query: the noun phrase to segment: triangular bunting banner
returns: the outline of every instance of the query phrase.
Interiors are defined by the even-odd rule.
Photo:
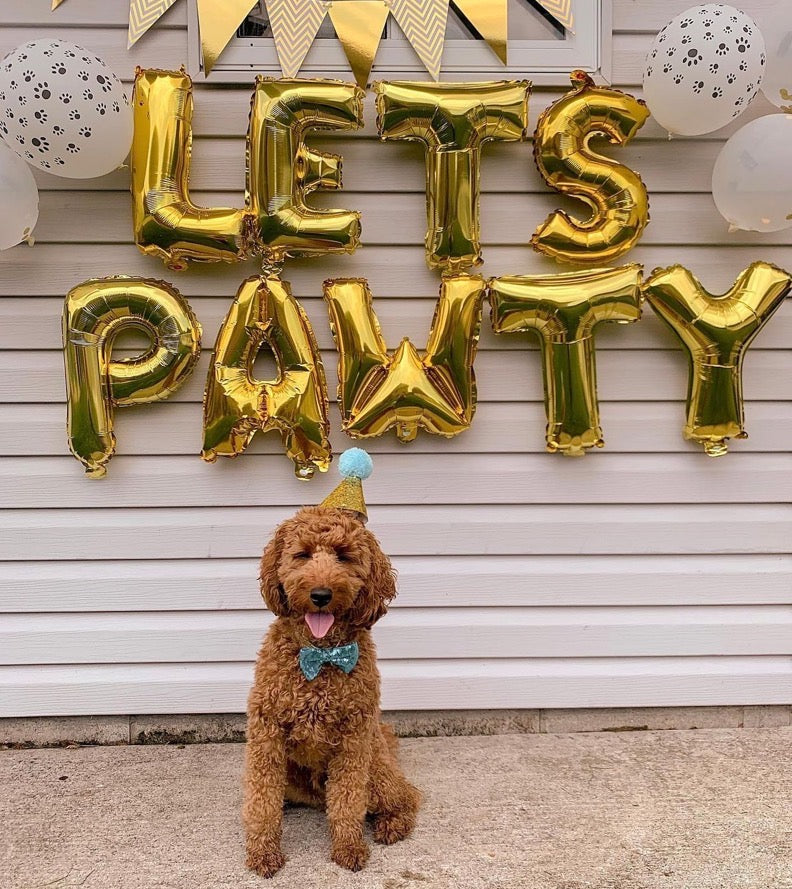
[[[449,0],[391,0],[390,8],[400,27],[434,80],[439,80],[441,60],[444,43]]]
[[[128,35],[128,48],[132,46],[152,25],[156,23],[159,19],[173,4],[176,0],[130,0]]]
[[[390,9],[383,0],[346,0],[346,2],[333,3],[329,10],[329,16],[351,66],[358,85],[363,89],[367,87],[369,76]]]
[[[52,0],[52,4],[51,9],[53,11],[59,7],[63,1],[64,0]]]
[[[324,0],[267,0],[266,5],[270,24],[283,76],[290,78],[296,77],[305,58],[325,17],[327,9]]]
[[[454,5],[458,10],[480,34],[503,63],[507,65],[508,5],[507,0],[454,0]]]
[[[573,0],[536,0],[540,5],[561,24],[568,30],[574,31],[574,19]]]
[[[238,28],[256,2],[255,0],[197,0],[197,5],[204,74],[208,75],[219,57]]]

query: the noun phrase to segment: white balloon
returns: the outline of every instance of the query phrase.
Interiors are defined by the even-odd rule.
[[[39,203],[38,191],[34,177],[28,165],[15,153],[4,144],[0,143],[0,204],[2,208],[0,215],[0,250],[8,249],[29,237],[38,219]]]
[[[123,163],[129,151],[132,138],[132,113],[119,79],[99,58],[79,46],[64,41],[45,38],[15,48],[0,64],[0,133],[10,146],[30,163],[59,176],[70,178],[90,178],[105,175]]]
[[[767,64],[761,90],[769,101],[786,111],[792,111],[792,4],[787,0],[782,0],[773,7],[757,13],[757,20],[765,39],[767,50]]]
[[[659,32],[647,57],[643,80],[645,101],[656,120],[672,134],[693,135],[709,133],[726,125],[746,108],[759,89],[765,66],[765,46],[763,37],[754,21],[744,13],[732,6],[710,3],[691,8],[674,19]]]
[[[789,159],[789,147],[792,142],[792,115],[778,113],[765,116],[748,123],[730,138],[721,151],[714,166],[712,181],[713,198],[720,213],[733,227],[748,231],[773,232],[792,227],[792,166]]]

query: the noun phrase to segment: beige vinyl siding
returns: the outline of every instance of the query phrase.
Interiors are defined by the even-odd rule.
[[[409,447],[388,436],[370,441],[376,472],[366,485],[372,525],[400,572],[400,597],[377,629],[386,708],[558,707],[790,703],[792,683],[792,300],[762,332],[747,360],[745,381],[748,440],[734,443],[727,458],[710,460],[681,437],[687,369],[684,354],[648,308],[640,324],[604,328],[598,335],[598,378],[606,449],[576,461],[545,454],[541,370],[536,343],[525,336],[494,336],[485,320],[476,367],[480,402],[472,430],[449,442],[422,433]],[[335,482],[335,469],[307,484],[296,481],[274,435],[257,436],[248,452],[236,461],[200,462],[201,396],[216,331],[242,279],[256,272],[254,263],[171,272],[133,247],[127,175],[77,182],[40,175],[41,213],[35,248],[17,247],[0,259],[0,715],[221,712],[243,710],[255,651],[269,619],[256,588],[256,559],[274,524],[301,504],[319,501]],[[85,279],[114,273],[167,279],[189,298],[204,328],[204,356],[189,383],[166,403],[117,412],[118,450],[103,481],[89,481],[67,451],[59,311],[67,289]],[[315,201],[362,210],[365,247],[353,256],[290,263],[285,273],[312,320],[335,401],[336,360],[320,288],[327,276],[367,276],[388,344],[408,335],[421,347],[425,342],[440,281],[424,262],[424,162],[419,146],[377,142],[370,97],[362,133],[314,140],[316,145],[344,155],[344,190]],[[625,258],[652,268],[681,261],[712,290],[726,289],[741,269],[757,258],[792,267],[792,232],[729,235],[709,196],[711,166],[725,138],[749,119],[773,110],[761,97],[742,118],[717,135],[669,142],[653,120],[618,157],[640,171],[651,192],[652,220],[640,245]],[[52,14],[48,0],[0,0],[0,52],[46,34],[89,46],[129,81],[135,65],[175,68],[187,59],[186,1],[182,0],[128,53],[125,1],[70,0]],[[483,153],[482,229],[487,275],[560,271],[527,246],[533,229],[557,206],[577,208],[546,189],[535,169],[529,145],[491,145]],[[241,205],[250,83],[233,88],[196,87],[192,193],[199,203]],[[690,0],[614,0],[614,81],[638,95],[642,63],[655,31]],[[531,121],[564,90],[536,89],[531,101]],[[333,443],[338,450],[348,445],[332,405]],[[744,10],[761,10],[770,0],[749,0]]]

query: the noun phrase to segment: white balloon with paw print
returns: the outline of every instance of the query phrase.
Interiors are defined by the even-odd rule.
[[[99,58],[86,49],[64,41],[45,38],[19,46],[0,61],[0,133],[5,143],[31,164],[59,176],[70,178],[93,178],[110,172],[125,161],[132,141],[132,113],[119,79]]]
[[[645,101],[656,120],[673,135],[699,135],[719,129],[743,112],[759,90],[766,62],[764,38],[756,24],[747,14],[731,6],[711,3],[689,9],[674,19],[658,33],[647,57],[643,81]]]

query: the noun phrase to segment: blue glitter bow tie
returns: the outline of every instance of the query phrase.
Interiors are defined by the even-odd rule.
[[[310,647],[302,647],[299,652],[299,664],[302,672],[306,679],[311,681],[318,676],[324,664],[332,664],[349,674],[356,665],[359,657],[359,649],[357,641],[345,645],[328,648]]]

